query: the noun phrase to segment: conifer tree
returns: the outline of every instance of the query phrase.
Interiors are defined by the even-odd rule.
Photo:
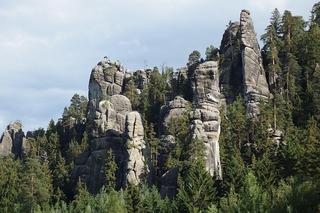
[[[116,179],[117,165],[115,161],[115,158],[111,149],[109,149],[106,154],[104,169],[105,182],[105,186],[107,190],[111,190],[116,188]]]
[[[25,163],[23,167],[23,174],[21,180],[21,192],[22,207],[24,212],[29,212],[35,210],[37,206],[45,207],[49,205],[50,196],[52,192],[51,177],[50,172],[48,166],[46,162],[41,163],[38,158],[28,158]]]

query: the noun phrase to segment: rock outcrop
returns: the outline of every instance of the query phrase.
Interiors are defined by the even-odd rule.
[[[129,158],[128,160],[127,175],[127,182],[137,186],[140,183],[142,178],[146,178],[146,174],[150,172],[145,158],[146,154],[146,147],[144,139],[144,130],[141,117],[138,112],[134,111],[127,114],[126,119],[126,145]]]
[[[183,114],[187,113],[187,109],[188,107],[191,108],[190,105],[190,103],[180,96],[176,96],[173,100],[169,101],[163,106],[162,105],[161,110],[160,114],[161,114],[162,127],[161,131],[163,134],[168,127],[168,126],[171,120],[174,119],[181,117]]]
[[[150,79],[150,76],[152,71],[151,69],[141,70],[143,69],[139,70],[138,70],[133,73],[133,75],[136,79],[137,83],[137,88],[141,90],[143,89],[145,85],[149,83]]]
[[[16,121],[8,125],[6,129],[2,135],[0,141],[0,157],[8,156],[8,155],[12,154],[21,159],[24,155],[25,153],[28,149],[28,144],[24,133],[22,130],[22,124],[18,121]]]
[[[132,110],[131,101],[122,94],[122,89],[124,77],[123,69],[119,63],[112,62],[105,57],[92,71],[89,86],[89,98],[87,119],[87,123],[90,135],[92,139],[89,144],[89,149],[80,155],[76,162],[72,177],[75,182],[79,176],[87,183],[89,191],[96,193],[102,186],[105,181],[103,173],[106,155],[107,151],[111,149],[118,167],[116,174],[117,182],[117,188],[126,187],[127,184],[137,185],[146,177],[149,171],[146,155],[146,148],[144,138],[144,130],[140,114]]]
[[[262,64],[262,60],[260,48],[256,36],[252,20],[250,16],[250,12],[246,10],[242,10],[240,17],[241,47],[243,71],[244,96],[247,107],[247,112],[249,116],[254,117],[259,113],[259,106],[260,101],[268,99],[269,94],[269,90],[266,78],[264,69]]]
[[[220,79],[220,89],[222,96],[223,94],[221,101],[223,105],[225,105],[234,101],[237,95],[242,94],[243,89],[242,70],[242,62],[239,36],[240,24],[239,22],[233,22],[235,23],[230,23],[228,27],[225,31],[222,39],[220,49],[220,53],[223,57],[220,68],[221,72]]]
[[[171,199],[176,195],[177,189],[177,181],[179,170],[177,167],[171,168],[168,170],[165,169],[165,165],[171,152],[175,148],[176,144],[176,138],[172,135],[168,134],[168,130],[170,123],[172,120],[181,118],[183,116],[188,115],[189,107],[191,110],[190,103],[180,96],[176,96],[173,100],[169,101],[163,106],[161,108],[161,125],[160,132],[162,135],[160,139],[161,143],[160,144],[158,160],[158,167],[159,169],[158,174],[160,177],[160,193],[162,197],[167,197]]]
[[[110,61],[106,56],[102,61],[98,63],[92,71],[89,83],[89,92],[88,113],[87,117],[88,121],[90,134],[95,137],[101,136],[106,130],[105,126],[107,122],[106,121],[106,116],[115,116],[114,112],[109,113],[108,109],[112,108],[111,105],[110,98],[111,96],[120,94],[122,91],[122,87],[124,79],[125,73],[123,68],[119,62],[114,62]],[[128,104],[125,98],[120,98]],[[124,117],[122,117],[123,121],[124,123]],[[106,111],[109,114],[105,114]]]
[[[250,12],[246,10],[242,10],[240,17],[240,23],[238,22],[230,23],[223,36],[220,48],[221,55],[223,55],[223,59],[221,66],[220,88],[223,96],[222,103],[230,103],[234,100],[236,96],[241,95],[243,96],[246,104],[247,114],[251,117],[256,117],[259,113],[259,105],[260,101],[266,101],[269,96],[269,90],[264,69],[262,63],[261,52],[254,28],[252,20],[250,16]]]
[[[203,141],[205,145],[205,157],[206,169],[211,175],[216,177],[216,179],[221,179],[222,175],[220,159],[219,145],[220,125],[220,113],[219,111],[220,103],[219,78],[218,61],[208,61],[200,64],[196,67],[192,81],[193,95],[193,110],[191,119],[192,121],[191,127],[192,131],[192,137],[195,139],[199,139]]]

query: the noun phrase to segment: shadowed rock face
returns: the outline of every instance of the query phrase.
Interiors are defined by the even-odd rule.
[[[241,11],[240,20],[241,44],[241,49],[243,69],[244,96],[247,107],[247,112],[249,116],[254,117],[259,113],[259,102],[268,98],[269,94],[269,90],[268,85],[266,79],[265,72],[262,63],[262,59],[259,45],[256,36],[254,29],[252,20],[250,16],[250,12],[246,10]]]
[[[146,153],[146,148],[144,138],[144,130],[141,117],[138,112],[133,112],[130,100],[122,94],[124,78],[123,68],[116,62],[112,62],[105,57],[92,71],[89,83],[89,98],[87,119],[87,123],[90,136],[92,139],[89,144],[89,149],[80,155],[76,161],[72,176],[75,183],[79,176],[85,181],[90,192],[96,193],[101,188],[105,181],[103,167],[104,167],[107,150],[111,149],[115,158],[118,168],[116,175],[117,179],[117,188],[125,187],[129,183],[135,185],[139,184],[142,180],[149,172],[145,157]]]
[[[231,103],[235,99],[237,95],[241,95],[243,90],[242,63],[242,59],[241,55],[239,34],[240,26],[240,22],[233,22],[235,23],[230,23],[228,27],[225,31],[221,42],[220,51],[221,55],[223,55],[223,61],[222,59],[220,70],[221,70],[220,81],[220,90],[222,95],[222,101],[221,99],[222,104]]]
[[[219,110],[220,104],[219,78],[218,63],[217,61],[208,61],[198,65],[195,70],[192,82],[193,94],[193,110],[191,118],[192,122],[191,126],[192,132],[192,137],[195,139],[200,139],[204,142],[205,146],[205,155],[206,169],[211,175],[216,177],[216,179],[222,179],[222,175],[220,159],[219,146],[220,124],[220,114]]]
[[[28,148],[28,144],[23,131],[22,130],[22,125],[19,121],[15,121],[7,126],[6,130],[5,130],[0,139],[0,157],[9,156],[7,155],[13,154],[17,157],[22,158],[27,150]]]

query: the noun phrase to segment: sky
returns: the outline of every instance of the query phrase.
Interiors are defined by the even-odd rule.
[[[0,0],[0,133],[11,121],[20,120],[23,124],[25,131],[34,130],[40,127],[46,128],[50,119],[56,120],[61,116],[64,107],[69,105],[70,98],[76,93],[87,96],[89,79],[92,68],[106,55],[113,60],[119,60],[123,66],[129,70],[163,65],[178,68],[185,65],[190,52],[196,49],[204,54],[206,47],[212,44],[219,48],[223,33],[229,21],[238,21],[241,9],[250,9],[258,37],[262,34],[269,21],[272,10],[277,7],[281,13],[286,9],[291,11],[294,15],[301,15],[308,21],[312,5],[318,1],[306,0],[195,0],[26,0]]]

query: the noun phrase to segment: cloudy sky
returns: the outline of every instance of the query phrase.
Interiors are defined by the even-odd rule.
[[[112,59],[121,61],[124,66],[131,70],[148,66],[159,66],[163,64],[177,68],[183,66],[186,62],[188,54],[195,48],[203,53],[208,45],[219,46],[225,28],[230,20],[238,20],[241,9],[247,8],[251,11],[258,36],[262,33],[269,20],[271,11],[276,7],[281,11],[288,9],[296,15],[301,15],[308,19],[314,0],[208,0],[37,0],[0,0],[0,132],[10,122],[18,119],[23,122],[25,130],[31,130],[40,127],[46,127],[51,118],[57,120],[62,113],[64,106],[69,105],[69,101],[74,92],[87,96],[87,87],[90,73],[93,66],[104,56],[108,56]]]

